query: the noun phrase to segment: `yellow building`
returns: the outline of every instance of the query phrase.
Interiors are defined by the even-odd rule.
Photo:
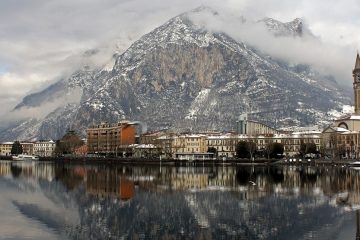
[[[170,134],[170,135],[159,137],[157,140],[157,144],[162,150],[164,157],[176,158],[177,155],[181,155],[183,157],[193,157],[198,154],[202,154],[207,153],[208,150],[207,139],[206,135],[198,135],[194,134],[190,135],[191,134],[180,135]]]
[[[9,156],[11,155],[11,151],[13,143],[14,142],[4,142],[0,144],[0,155],[3,156]]]
[[[239,140],[237,135],[229,134],[225,134],[223,135],[209,136],[207,137],[207,141],[208,147],[211,147],[216,149],[217,155],[219,157],[234,157],[236,149],[236,144]]]
[[[20,143],[21,145],[23,150],[23,154],[33,155],[34,153],[34,143],[26,142],[22,142]]]

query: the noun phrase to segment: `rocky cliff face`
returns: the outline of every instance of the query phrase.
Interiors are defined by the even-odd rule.
[[[342,104],[350,102],[348,98],[344,98],[344,93],[331,78],[322,76],[313,71],[310,66],[298,65],[294,66],[273,59],[247,44],[237,41],[223,33],[212,32],[195,25],[190,19],[191,12],[174,18],[137,41],[123,53],[114,55],[112,68],[102,69],[82,70],[75,73],[69,78],[65,78],[41,92],[26,97],[15,109],[19,110],[29,107],[40,106],[47,101],[72,94],[74,88],[81,88],[81,99],[79,104],[70,103],[60,107],[40,120],[29,120],[2,132],[1,139],[60,138],[69,127],[83,133],[87,126],[100,121],[115,122],[124,118],[141,121],[147,124],[152,129],[171,128],[177,130],[234,130],[236,119],[242,113],[252,111],[252,118],[276,127],[295,125],[305,125],[328,121],[330,117],[327,113],[333,109],[338,109]],[[264,19],[265,25],[277,34],[287,34],[299,36],[303,33],[301,21],[297,19],[293,22],[284,24],[270,19]]]

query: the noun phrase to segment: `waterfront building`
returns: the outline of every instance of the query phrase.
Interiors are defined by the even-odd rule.
[[[76,148],[75,151],[75,155],[78,156],[86,156],[88,153],[88,148],[87,144],[85,144],[81,146]]]
[[[177,153],[206,153],[208,149],[206,138],[206,136],[204,135],[190,134],[192,135],[182,135],[175,139],[175,145],[178,140],[178,144],[182,145],[184,147],[178,149]]]
[[[353,71],[353,81],[354,97],[355,111],[354,113],[340,118],[335,120],[335,126],[338,127],[346,129],[350,131],[360,131],[360,59],[359,52],[356,57],[354,70]]]
[[[207,153],[208,149],[207,140],[207,136],[203,134],[186,134],[180,135],[170,134],[163,136],[159,137],[156,141],[158,146],[162,149],[163,156],[165,157],[176,158],[177,156],[186,159],[190,159],[197,158],[199,154],[203,154]],[[201,155],[202,159],[205,155]]]
[[[109,154],[119,156],[119,155],[124,156],[129,149],[129,145],[134,144],[135,142],[135,132],[136,134],[135,124],[128,121],[122,121],[116,124],[102,123],[98,125],[90,127],[86,130],[87,134],[87,138],[88,152],[94,154]]]
[[[34,154],[34,143],[28,142],[23,142],[19,143],[21,144],[23,152],[23,154],[32,155]]]
[[[3,156],[9,156],[11,155],[11,151],[13,143],[14,142],[4,142],[0,144],[0,155]]]
[[[323,145],[324,153],[327,157],[331,157],[333,158],[338,157],[355,158],[359,158],[360,132],[358,131],[351,131],[347,129],[336,127],[327,127],[323,132]]]
[[[360,57],[358,52],[356,57],[354,70],[353,71],[353,82],[354,96],[355,112],[352,114],[340,117],[334,121],[334,126],[327,127],[323,132],[325,154],[326,154],[332,157],[341,157],[356,158],[359,156],[360,144],[359,140],[360,124]]]
[[[158,146],[151,144],[134,144],[129,146],[130,149],[131,147],[132,157],[137,158],[145,158],[158,157],[160,154],[160,149]]]
[[[194,159],[210,158],[215,157],[224,158],[229,158],[236,157],[236,146],[240,141],[253,142],[256,144],[256,150],[260,151],[264,151],[270,143],[281,143],[284,147],[284,155],[289,156],[294,156],[300,153],[301,144],[308,143],[315,143],[317,152],[321,150],[322,142],[322,133],[319,131],[305,131],[303,132],[296,132],[284,134],[261,134],[252,136],[243,134],[238,134],[238,135],[230,133],[215,135],[174,135],[163,136],[157,139],[159,148],[168,157],[191,160]],[[208,154],[209,148],[213,148],[217,151],[215,156],[206,156],[203,154]]]
[[[239,140],[238,141],[238,136],[233,134],[223,134],[221,135],[215,135],[217,136],[212,135],[207,137],[207,143],[209,148],[215,148],[217,157],[235,157],[236,145]]]
[[[5,142],[0,144],[0,155],[3,156],[10,156],[11,154],[11,150],[14,142]],[[23,154],[26,154],[31,155],[35,152],[33,152],[34,147],[34,143],[28,142],[20,142],[21,146],[22,146]]]
[[[45,157],[49,157],[53,156],[55,149],[56,145],[54,141],[52,140],[38,140],[40,141],[36,141],[33,145],[33,154],[38,156]]]

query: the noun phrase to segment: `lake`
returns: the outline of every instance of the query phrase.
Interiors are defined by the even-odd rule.
[[[155,165],[147,166],[69,164],[19,162],[1,161],[0,166],[0,239],[360,239],[360,171],[346,167],[281,166],[275,167],[235,166],[194,166],[185,164],[179,167]]]

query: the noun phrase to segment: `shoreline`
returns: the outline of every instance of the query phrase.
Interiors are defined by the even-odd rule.
[[[348,159],[338,160],[312,159],[310,162],[306,161],[288,162],[283,161],[285,160],[273,159],[255,159],[253,162],[249,159],[232,159],[222,160],[218,159],[206,160],[193,160],[193,161],[173,159],[164,159],[160,160],[159,158],[104,158],[82,157],[40,157],[39,162],[47,162],[63,164],[92,164],[115,165],[154,165],[175,166],[191,165],[196,166],[209,166],[218,165],[225,166],[223,165],[232,166],[275,166],[279,165],[298,166],[302,165],[309,166],[321,166],[338,165],[347,166],[357,160],[350,160]],[[21,162],[27,162],[25,161],[15,161],[10,158],[12,157],[0,157],[0,161]]]

